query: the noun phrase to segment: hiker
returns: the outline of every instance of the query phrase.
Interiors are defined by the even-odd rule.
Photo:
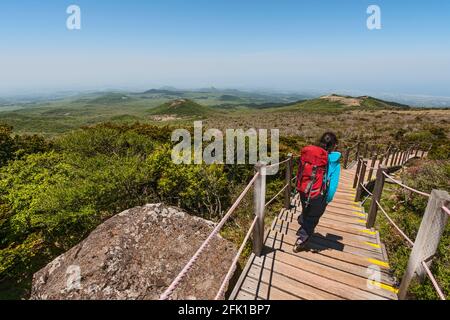
[[[316,227],[328,204],[333,200],[338,184],[340,172],[340,163],[341,153],[335,151],[338,145],[338,140],[335,134],[331,132],[326,132],[321,138],[318,146],[313,145],[304,147],[301,152],[300,163],[297,175],[297,190],[300,194],[302,209],[302,213],[298,219],[300,227],[297,233],[298,238],[294,246],[294,252],[298,252],[304,249],[312,236]]]

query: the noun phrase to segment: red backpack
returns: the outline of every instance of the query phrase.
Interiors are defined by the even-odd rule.
[[[328,164],[328,152],[322,148],[315,146],[306,146],[301,151],[300,163],[297,175],[297,191],[307,197],[306,205],[309,205],[310,199],[313,199],[326,192],[327,188],[327,182],[326,180]]]

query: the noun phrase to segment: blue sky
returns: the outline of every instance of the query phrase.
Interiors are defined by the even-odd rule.
[[[104,0],[42,1],[1,0],[0,8],[0,92],[27,90],[96,89],[109,87],[124,88],[147,88],[168,85],[185,88],[212,86],[254,89],[261,88],[300,91],[352,91],[362,93],[395,93],[450,96],[450,0],[409,1],[403,0],[318,0],[314,1],[288,0],[150,0]],[[66,8],[73,3],[81,7],[82,30],[69,32],[66,27]],[[381,7],[382,30],[371,30],[366,29],[367,6],[375,4]]]

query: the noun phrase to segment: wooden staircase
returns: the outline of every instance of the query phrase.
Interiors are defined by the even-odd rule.
[[[337,300],[362,300],[397,299],[397,291],[394,280],[389,269],[388,258],[376,230],[366,229],[366,215],[360,203],[354,202],[355,192],[352,186],[356,169],[342,170],[338,191],[333,201],[329,205],[308,245],[308,250],[295,254],[292,249],[297,238],[296,233],[299,227],[297,219],[302,210],[298,195],[291,199],[292,210],[282,209],[278,217],[274,219],[271,228],[267,230],[263,254],[259,257],[252,255],[245,267],[230,297],[237,300],[314,300],[318,299]]]

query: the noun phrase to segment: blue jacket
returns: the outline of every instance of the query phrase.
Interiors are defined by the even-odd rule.
[[[339,180],[341,167],[340,164],[341,153],[339,152],[331,152],[328,157],[328,170],[327,177],[329,184],[329,188],[327,192],[327,203],[330,203],[333,199],[337,189]]]

